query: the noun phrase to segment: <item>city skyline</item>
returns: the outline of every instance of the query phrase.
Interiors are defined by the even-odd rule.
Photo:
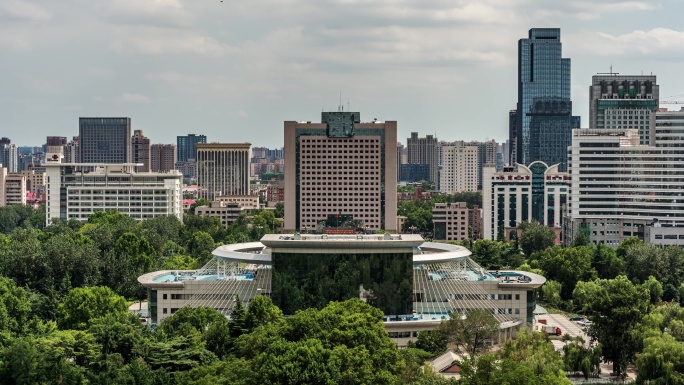
[[[593,74],[612,70],[623,74],[657,74],[662,98],[684,93],[684,81],[677,74],[684,40],[676,15],[684,11],[684,5],[673,1],[608,1],[550,5],[540,1],[386,2],[335,2],[324,7],[310,1],[293,0],[282,8],[273,3],[243,4],[162,0],[153,2],[110,1],[104,12],[92,6],[69,1],[52,4],[10,1],[0,6],[2,36],[0,44],[9,54],[1,69],[10,75],[0,94],[5,101],[0,108],[0,131],[19,146],[34,145],[34,138],[52,135],[75,136],[78,118],[82,116],[127,116],[156,143],[173,143],[175,136],[198,131],[219,142],[253,142],[257,146],[278,147],[280,124],[285,119],[316,120],[319,109],[336,110],[342,92],[342,104],[352,110],[371,111],[377,119],[401,121],[398,138],[407,138],[413,130],[449,140],[506,140],[508,112],[516,103],[517,40],[533,27],[559,27],[563,32],[564,56],[573,60],[571,94],[575,113],[588,123],[589,107],[587,92]]]

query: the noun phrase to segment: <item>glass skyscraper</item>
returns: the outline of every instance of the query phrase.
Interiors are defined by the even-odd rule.
[[[516,163],[527,164],[539,160],[553,164],[561,162],[561,171],[566,170],[567,146],[571,139],[571,129],[580,127],[580,116],[572,116],[570,97],[570,73],[571,65],[570,58],[562,58],[562,47],[559,28],[534,28],[529,30],[529,37],[518,41],[518,96],[515,137],[511,138],[511,143],[515,143]],[[551,146],[550,140],[556,141],[558,145]]]
[[[207,139],[205,135],[190,134],[185,136],[177,136],[177,162],[186,162],[190,159],[196,159],[196,143],[207,143]]]

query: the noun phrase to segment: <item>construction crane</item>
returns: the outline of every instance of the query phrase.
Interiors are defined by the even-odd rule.
[[[659,104],[669,104],[680,105],[684,105],[684,94],[680,94],[680,95],[671,96],[659,101]]]

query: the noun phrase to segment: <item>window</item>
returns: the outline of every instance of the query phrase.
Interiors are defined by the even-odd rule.
[[[163,308],[162,311],[163,309],[163,314],[167,314],[168,312],[167,308]]]
[[[163,294],[163,300],[167,300],[167,294]]]

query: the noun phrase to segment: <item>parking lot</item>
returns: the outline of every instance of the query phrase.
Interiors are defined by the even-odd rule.
[[[563,335],[567,334],[574,338],[579,336],[585,341],[585,345],[589,346],[589,339],[583,327],[577,324],[577,322],[571,321],[565,315],[559,314],[545,314],[543,315],[538,315],[536,319],[546,319],[548,325],[552,325],[560,327]],[[554,340],[552,341],[556,349],[561,349],[565,343],[560,340]]]

